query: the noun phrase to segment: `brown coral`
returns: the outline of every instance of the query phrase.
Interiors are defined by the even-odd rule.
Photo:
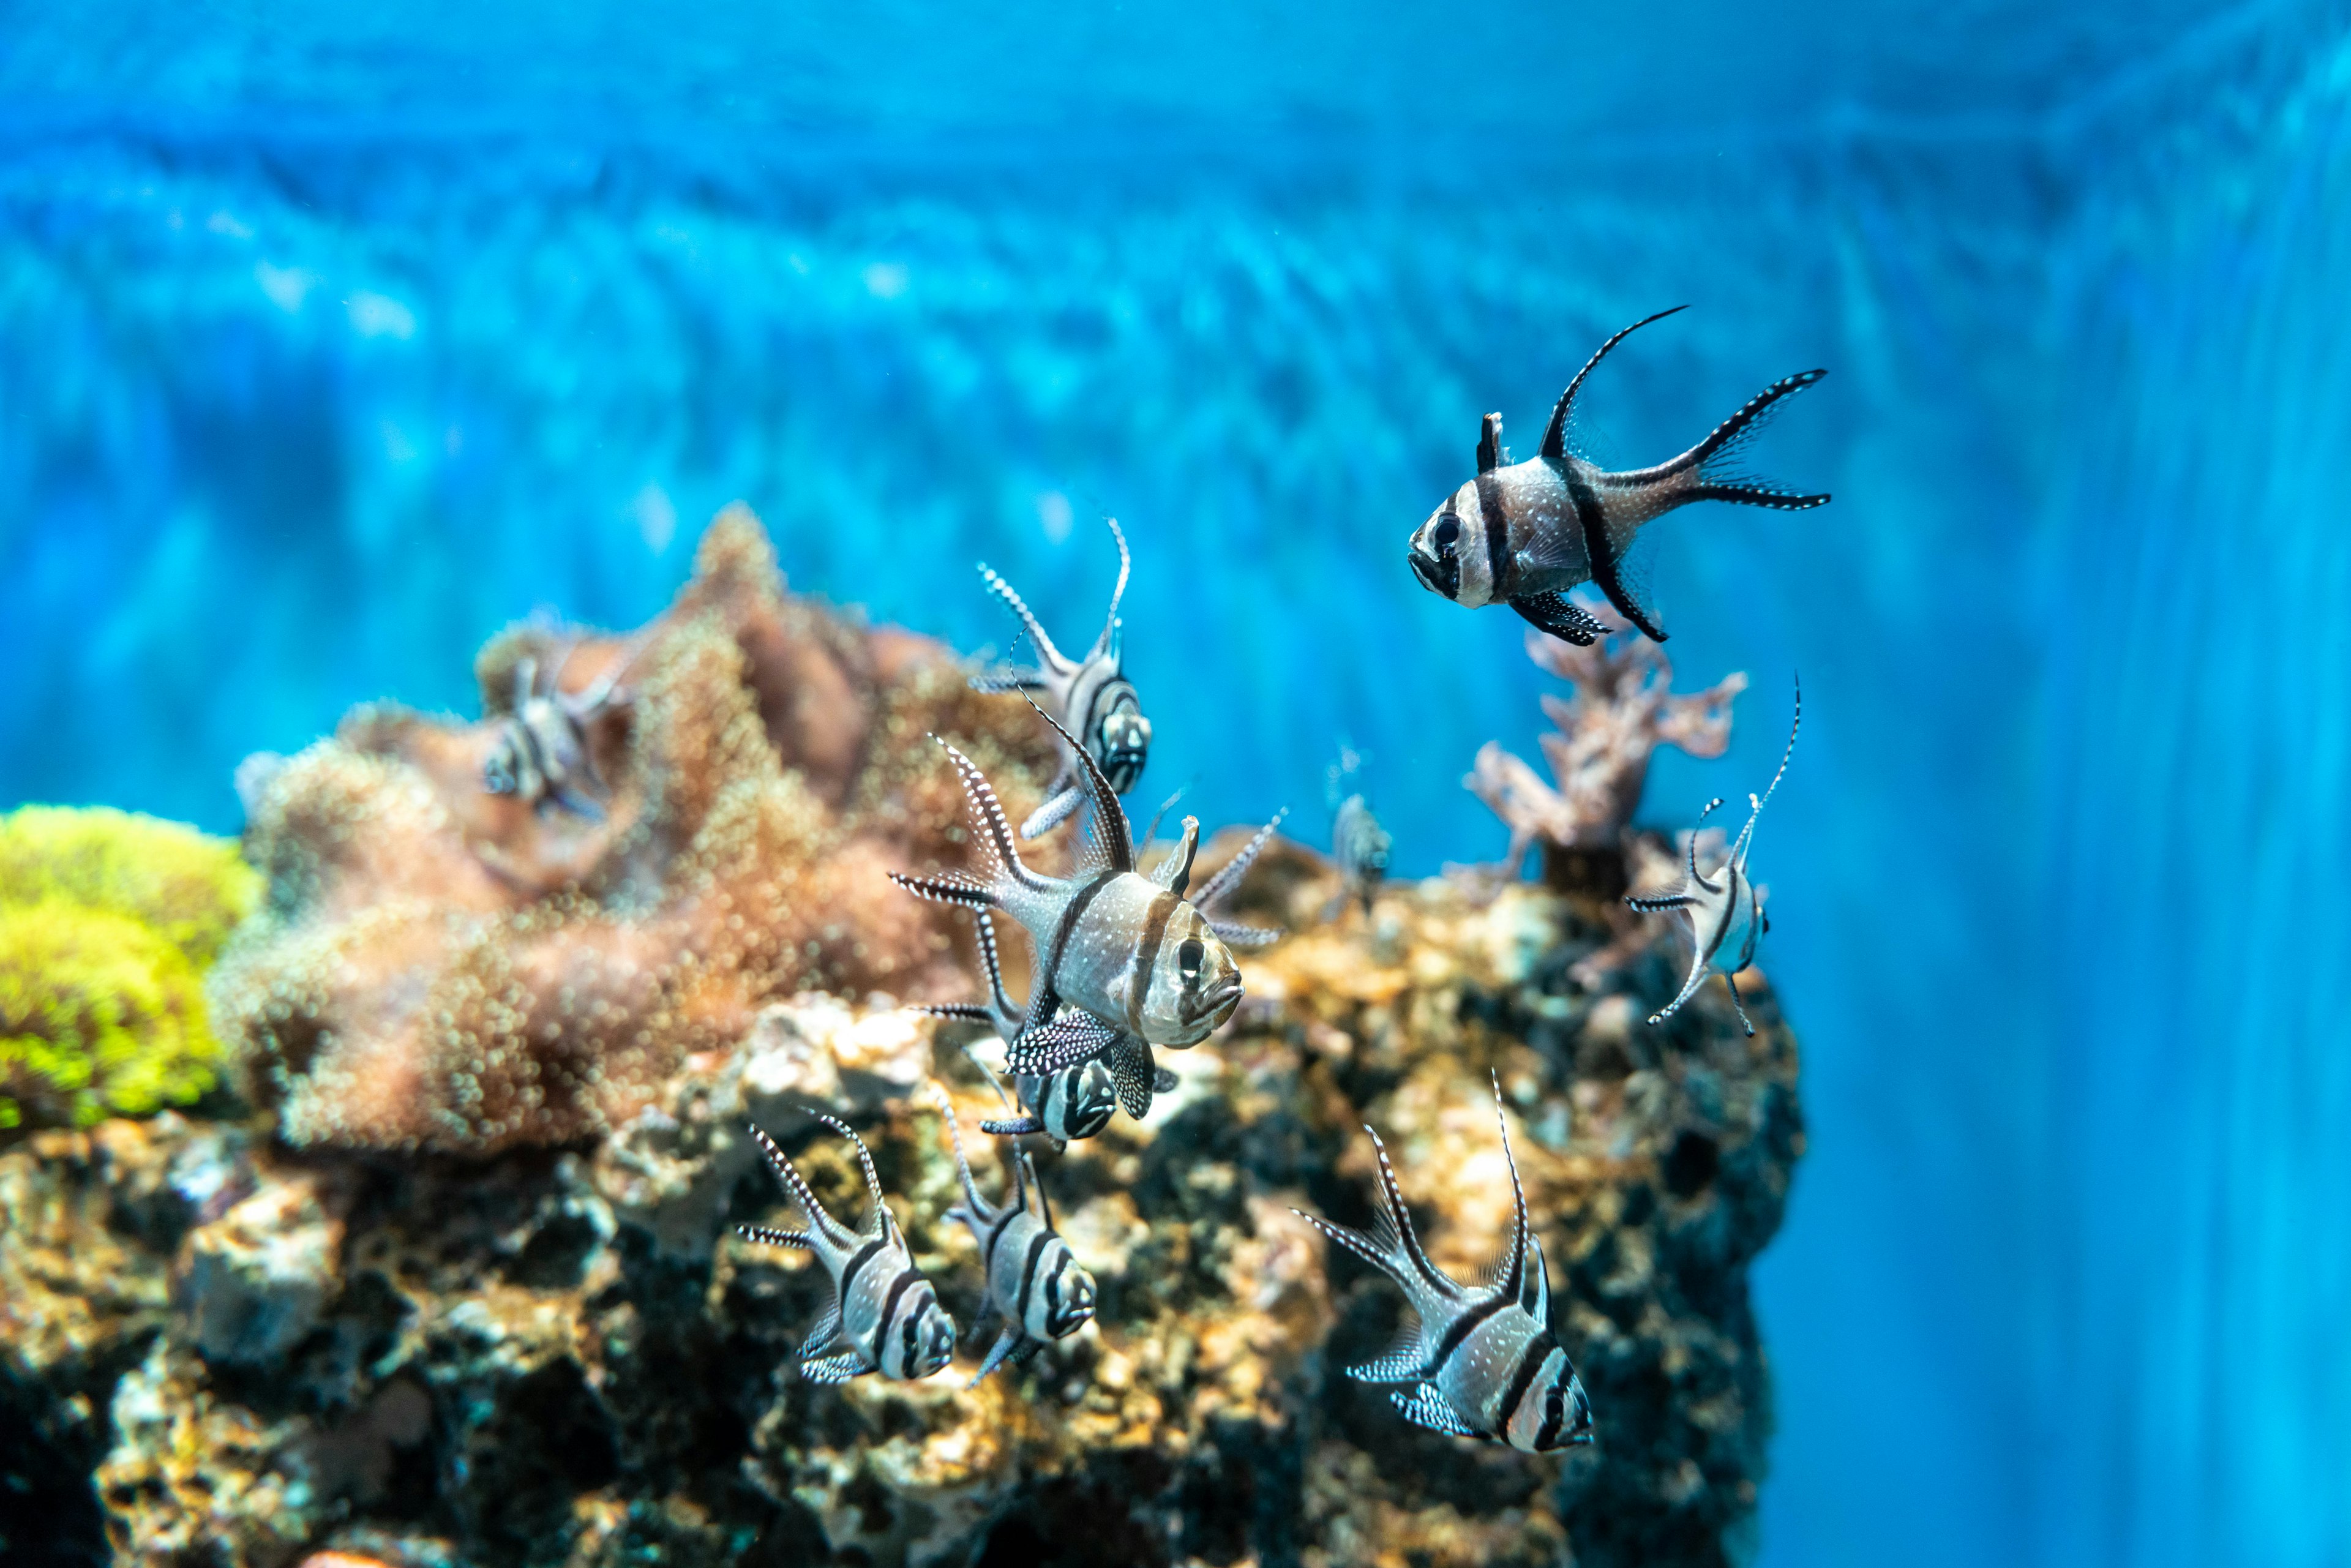
[[[1704,692],[1673,695],[1671,666],[1659,645],[1628,631],[1583,647],[1532,632],[1525,643],[1530,659],[1576,688],[1568,699],[1545,695],[1541,708],[1555,727],[1539,742],[1553,778],[1547,784],[1528,763],[1491,741],[1480,749],[1464,784],[1502,819],[1511,832],[1506,865],[1515,873],[1530,845],[1541,841],[1546,849],[1546,872],[1557,880],[1580,855],[1615,850],[1641,800],[1650,758],[1657,745],[1673,745],[1698,758],[1719,758],[1729,744],[1731,702],[1748,685],[1744,673],[1734,673]]]
[[[379,706],[355,711],[337,734],[257,778],[247,846],[271,883],[266,914],[241,936],[215,975],[212,996],[223,1031],[252,1051],[256,1092],[280,1106],[283,1134],[295,1144],[486,1151],[576,1139],[627,1118],[686,1056],[736,1042],[762,1006],[801,990],[949,990],[949,923],[887,885],[884,869],[960,858],[962,804],[925,733],[956,734],[1010,799],[1033,798],[1052,758],[1011,699],[974,695],[946,648],[900,632],[870,631],[785,591],[769,541],[746,508],[720,515],[701,543],[694,576],[667,612],[633,638],[584,637],[529,624],[494,638],[476,662],[486,717],[469,725]],[[607,787],[601,821],[486,790],[481,768],[510,707],[517,663],[528,656],[576,693],[626,658],[625,695],[588,721],[587,747]]]

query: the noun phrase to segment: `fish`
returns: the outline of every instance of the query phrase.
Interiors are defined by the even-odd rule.
[[[1098,1296],[1095,1282],[1055,1229],[1050,1203],[1030,1156],[1016,1145],[1012,1159],[1013,1191],[1001,1207],[991,1207],[979,1194],[965,1152],[953,1106],[941,1092],[938,1099],[952,1141],[965,1201],[947,1210],[947,1218],[964,1222],[980,1247],[987,1290],[983,1317],[991,1311],[1003,1316],[1006,1324],[966,1388],[977,1386],[1009,1358],[1023,1362],[1047,1343],[1074,1333],[1092,1318]]]
[[[756,1124],[748,1129],[776,1174],[807,1217],[808,1230],[783,1230],[747,1224],[737,1228],[750,1241],[813,1251],[833,1281],[834,1300],[801,1344],[801,1375],[812,1382],[835,1385],[875,1370],[891,1380],[913,1381],[931,1376],[952,1361],[957,1339],[956,1325],[918,1266],[885,1201],[870,1153],[852,1129],[827,1114],[816,1119],[854,1144],[873,1206],[862,1229],[852,1232],[831,1217],[774,1141]],[[845,1342],[841,1349],[827,1354],[837,1342]]]
[[[1342,876],[1343,890],[1324,916],[1334,915],[1348,899],[1359,900],[1367,917],[1371,914],[1379,885],[1384,878],[1393,840],[1378,821],[1364,792],[1358,790],[1338,799],[1340,789],[1360,771],[1364,758],[1350,747],[1342,746],[1339,762],[1329,770],[1329,796],[1335,800],[1332,828],[1332,854]]]
[[[1107,1127],[1120,1105],[1111,1068],[1100,1058],[1053,1073],[1014,1075],[1018,1113],[1012,1118],[981,1122],[983,1132],[1008,1137],[1042,1133],[1062,1149],[1069,1142],[1094,1137]],[[991,914],[976,910],[974,916],[981,965],[989,992],[985,1003],[925,1006],[914,1009],[933,1016],[988,1025],[1008,1047],[1018,1038],[1024,1010],[1013,1005],[1005,988]],[[1145,1065],[1154,1072],[1155,1092],[1165,1092],[1176,1086],[1174,1073],[1151,1066],[1148,1047],[1140,1045]]]
[[[979,874],[888,873],[893,883],[921,898],[978,910],[1003,909],[1023,928],[1032,950],[1030,994],[1007,1058],[1014,1073],[1046,1075],[1098,1057],[1108,1057],[1123,1102],[1133,1089],[1147,1104],[1154,1074],[1121,1071],[1123,1033],[1151,1046],[1186,1047],[1205,1039],[1229,1018],[1242,997],[1242,978],[1229,945],[1259,946],[1277,934],[1212,918],[1199,905],[1225,895],[1238,880],[1237,866],[1226,866],[1194,902],[1185,897],[1197,845],[1198,821],[1186,816],[1180,842],[1147,877],[1140,873],[1129,824],[1110,782],[1090,755],[1076,750],[1092,810],[1091,831],[1081,838],[1071,876],[1050,877],[1026,866],[997,796],[983,772],[952,744],[934,736],[948,755],[967,797]],[[1066,743],[1070,733],[1040,707],[1036,710]]]
[[[518,659],[514,669],[514,692],[509,711],[499,718],[496,732],[482,767],[484,788],[490,794],[515,797],[542,815],[552,805],[591,821],[601,821],[605,814],[596,797],[607,789],[595,766],[588,729],[606,707],[622,699],[618,681],[634,657],[634,649],[624,651],[605,674],[579,694],[565,694],[559,685],[562,668],[579,644],[572,643],[540,687],[538,660],[531,655]]]
[[[1646,1020],[1653,1026],[1665,1022],[1695,995],[1710,972],[1722,974],[1740,1023],[1749,1038],[1756,1032],[1741,1004],[1734,976],[1751,966],[1761,936],[1770,931],[1769,917],[1747,868],[1757,819],[1784,776],[1801,725],[1801,683],[1797,679],[1791,732],[1778,771],[1761,796],[1750,794],[1750,815],[1711,879],[1698,870],[1696,829],[1686,849],[1687,871],[1678,885],[1661,894],[1626,894],[1625,902],[1637,912],[1669,915],[1681,925],[1693,946],[1692,967],[1677,996]],[[1725,802],[1717,797],[1701,809],[1698,824]]]
[[[1530,1226],[1523,1188],[1517,1171],[1497,1077],[1494,1092],[1514,1202],[1512,1233],[1503,1256],[1476,1286],[1456,1282],[1429,1260],[1417,1239],[1384,1146],[1367,1124],[1376,1152],[1383,1202],[1368,1235],[1293,1209],[1333,1241],[1391,1279],[1404,1292],[1411,1312],[1395,1343],[1375,1360],[1347,1369],[1360,1382],[1413,1384],[1411,1392],[1391,1391],[1391,1400],[1408,1421],[1434,1430],[1540,1453],[1593,1441],[1593,1424],[1588,1397],[1572,1362],[1550,1326],[1548,1274],[1540,1241]]]
[[[1608,339],[1576,374],[1554,407],[1536,458],[1514,465],[1501,442],[1501,415],[1486,414],[1477,456],[1478,475],[1451,494],[1411,537],[1407,561],[1426,589],[1468,607],[1505,602],[1541,632],[1586,646],[1613,631],[1565,596],[1586,580],[1596,583],[1617,612],[1649,639],[1662,643],[1667,636],[1625,572],[1625,557],[1642,526],[1668,511],[1695,501],[1716,500],[1783,510],[1809,509],[1829,503],[1829,493],[1803,494],[1763,485],[1736,471],[1736,458],[1783,399],[1823,380],[1826,370],[1810,370],[1774,382],[1681,455],[1648,469],[1610,472],[1568,452],[1565,426],[1578,392],[1593,367],[1630,333],[1686,308],[1677,306],[1635,323]]]
[[[972,687],[982,692],[1040,692],[1050,713],[1085,741],[1083,749],[1122,795],[1131,790],[1145,766],[1153,730],[1134,688],[1123,674],[1123,624],[1117,612],[1130,573],[1130,554],[1123,532],[1115,518],[1105,518],[1119,549],[1121,566],[1104,629],[1084,659],[1073,661],[1060,652],[1029,607],[1008,582],[983,562],[978,565],[984,582],[1010,608],[1037,648],[1037,666],[973,677]],[[1047,790],[1047,800],[1019,827],[1022,840],[1035,840],[1067,818],[1084,801],[1085,790],[1075,759],[1081,750],[1074,741]]]

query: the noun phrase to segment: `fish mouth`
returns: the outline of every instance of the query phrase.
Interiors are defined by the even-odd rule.
[[[1442,592],[1438,580],[1436,564],[1416,549],[1406,552],[1408,564],[1424,587],[1432,591]]]
[[[1243,994],[1243,982],[1237,973],[1217,985],[1216,988],[1202,995],[1196,1018],[1206,1021],[1209,1029],[1219,1027],[1231,1016]]]

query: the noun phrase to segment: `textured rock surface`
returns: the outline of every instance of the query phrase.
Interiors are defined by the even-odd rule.
[[[789,1364],[826,1291],[804,1259],[744,1244],[727,1226],[787,1211],[739,1132],[747,1115],[775,1128],[828,1203],[859,1213],[863,1197],[841,1141],[810,1130],[805,1103],[837,1106],[866,1133],[918,1255],[967,1326],[980,1294],[975,1249],[945,1217],[953,1168],[921,1081],[947,1081],[968,1124],[994,1103],[951,1039],[891,1005],[808,994],[766,1008],[733,1042],[684,1056],[606,1138],[485,1158],[287,1149],[256,1129],[160,1119],[39,1134],[0,1153],[0,1463],[59,1500],[10,1542],[11,1562],[99,1561],[288,1565],[329,1549],[396,1563],[1719,1563],[1736,1552],[1764,1464],[1769,1386],[1747,1300],[1744,1266],[1777,1226],[1801,1137],[1793,1044],[1759,977],[1747,976],[1752,1041],[1711,992],[1662,1030],[1640,1024],[1679,969],[1663,937],[1593,967],[1615,933],[1596,899],[1467,878],[1389,889],[1371,916],[1310,929],[1252,960],[1243,1013],[1207,1046],[1163,1057],[1183,1078],[1149,1119],[1042,1162],[1068,1237],[1103,1290],[1098,1323],[972,1393],[953,1375],[922,1385],[807,1385]],[[1558,1324],[1591,1389],[1595,1448],[1539,1459],[1421,1433],[1338,1369],[1378,1351],[1397,1315],[1394,1289],[1322,1247],[1288,1206],[1363,1223],[1372,1197],[1366,1119],[1385,1136],[1439,1261],[1466,1271],[1499,1248],[1509,1206],[1485,1079],[1498,1071],[1552,1270]],[[1302,852],[1277,851],[1257,878],[1260,910],[1301,921],[1328,904],[1335,883]]]

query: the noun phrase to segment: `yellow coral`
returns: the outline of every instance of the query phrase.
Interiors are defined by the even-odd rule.
[[[212,1086],[222,1051],[208,1024],[200,977],[241,919],[257,904],[263,884],[232,843],[180,825],[109,809],[26,807],[0,819],[0,1127],[15,1125],[29,1113],[36,1121],[89,1124],[110,1113],[140,1114],[195,1099]]]
[[[236,844],[184,825],[114,809],[27,806],[0,818],[0,906],[24,905],[53,899],[127,917],[151,929],[200,967],[209,965],[238,922],[256,905],[262,891],[262,878],[241,859]]]

